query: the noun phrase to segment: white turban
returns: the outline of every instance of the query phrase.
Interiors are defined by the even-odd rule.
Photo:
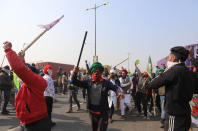
[[[112,73],[116,74],[116,70],[112,69],[111,68],[110,73]]]

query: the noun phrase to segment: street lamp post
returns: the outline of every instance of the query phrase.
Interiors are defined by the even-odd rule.
[[[93,9],[95,12],[95,55],[93,57],[93,61],[96,62],[98,61],[98,56],[96,54],[96,10],[100,7],[104,5],[108,5],[109,2],[104,2],[103,4],[98,6],[95,4],[95,7],[91,8],[87,8],[85,9],[86,11],[91,10]]]

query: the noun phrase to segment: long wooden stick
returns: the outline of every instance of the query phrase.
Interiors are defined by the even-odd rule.
[[[4,55],[1,65],[2,68],[5,58],[6,55]]]
[[[86,39],[87,35],[87,31],[86,30],[84,38],[81,49],[78,60],[77,65],[78,68],[79,66],[79,65],[82,53]]]
[[[153,107],[154,111],[153,109],[154,113],[154,116],[158,115],[157,114],[156,109],[156,100],[155,93],[154,89],[152,89],[152,93],[153,101],[153,105],[154,109]]]
[[[48,30],[45,29],[45,30],[40,33],[28,46],[23,49],[23,52],[27,51],[27,49],[29,49],[41,36],[45,34]]]
[[[128,58],[124,60],[115,66],[113,67],[116,67],[128,60],[130,58]]]

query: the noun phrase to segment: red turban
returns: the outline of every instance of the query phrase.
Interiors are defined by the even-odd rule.
[[[50,69],[52,70],[52,67],[50,65],[46,65],[43,69],[43,73],[46,74],[48,74],[47,70]]]

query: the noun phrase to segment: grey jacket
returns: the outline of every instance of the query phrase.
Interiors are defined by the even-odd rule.
[[[139,80],[138,81],[138,87],[137,85],[138,89],[139,90],[137,91],[145,94],[146,93],[146,89],[150,81],[150,78],[149,77],[145,79],[142,74],[138,67],[136,65],[136,71],[138,75]]]

